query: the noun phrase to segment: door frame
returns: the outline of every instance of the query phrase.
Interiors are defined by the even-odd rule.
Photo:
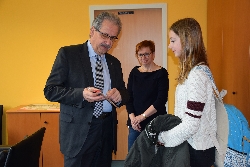
[[[125,9],[129,9],[127,10],[134,9],[152,9],[157,8],[162,10],[162,47],[162,67],[166,68],[167,70],[167,4],[165,3],[157,3],[153,4],[133,4],[115,5],[90,5],[89,7],[90,25],[91,28],[92,22],[94,19],[94,11],[97,10],[108,10]]]
[[[162,64],[158,64],[166,69],[167,69],[167,19],[166,14],[167,16],[167,12],[166,8],[167,4],[163,3],[158,3],[160,4],[137,4],[117,5],[99,5],[89,6],[90,26],[91,27],[94,16],[95,11],[102,10],[102,11],[107,10],[135,10],[146,9],[144,10],[151,9],[161,9],[161,23],[162,33],[161,31],[162,39],[162,46],[161,50],[162,54]],[[127,153],[127,149],[125,148],[124,147],[124,143],[127,142],[127,138],[124,137],[124,133],[128,135],[128,130],[126,126],[123,126],[120,121],[121,121],[125,124],[127,122],[124,123],[124,119],[126,118],[124,114],[128,115],[127,114],[121,111],[125,110],[125,107],[122,108],[124,109],[120,108],[117,112],[118,112],[117,117],[119,124],[117,125],[119,130],[120,128],[122,130],[119,135],[119,131],[117,132],[118,138],[119,141],[120,138],[120,144],[118,140],[117,142],[118,147],[121,146],[121,150],[120,148],[115,156],[113,153],[112,158],[114,160],[124,160],[124,157],[125,159]],[[168,109],[168,101],[166,104],[166,108]],[[122,142],[122,147],[121,145]]]

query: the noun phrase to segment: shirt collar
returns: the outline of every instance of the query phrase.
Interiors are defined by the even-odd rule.
[[[94,56],[98,54],[96,53],[95,52],[90,42],[90,41],[89,39],[87,43],[89,54],[90,59],[92,57],[96,57]],[[103,54],[102,56],[101,54],[101,59],[104,59],[105,58],[105,54]]]

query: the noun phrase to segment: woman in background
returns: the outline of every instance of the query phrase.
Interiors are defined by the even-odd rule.
[[[140,65],[141,66],[136,66],[131,70],[128,81],[127,87],[130,97],[130,99],[126,106],[128,114],[128,119],[127,124],[129,128],[128,141],[128,150],[130,149],[136,139],[139,135],[142,130],[144,130],[146,125],[152,120],[159,115],[166,114],[166,108],[165,106],[168,99],[168,92],[169,86],[168,73],[166,69],[154,63],[155,53],[155,45],[153,41],[148,40],[144,40],[137,44],[135,53]]]
[[[175,22],[170,28],[169,35],[170,42],[169,47],[174,53],[179,60],[180,68],[180,72],[178,78],[177,77],[178,84],[176,88],[175,99],[175,107],[174,114],[181,118],[182,122],[171,130],[162,132],[158,135],[158,141],[166,147],[175,147],[187,140],[189,144],[190,162],[191,167],[210,167],[214,164],[215,158],[215,148],[213,138],[216,138],[216,131],[217,127],[216,120],[216,115],[215,102],[212,84],[208,75],[213,76],[208,66],[207,56],[203,41],[201,28],[198,22],[192,18],[185,18]]]

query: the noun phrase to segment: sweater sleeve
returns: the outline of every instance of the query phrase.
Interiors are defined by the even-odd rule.
[[[133,81],[133,75],[134,75],[133,73],[134,69],[132,69],[129,75],[127,86],[127,90],[129,95],[129,99],[126,105],[126,109],[128,113],[129,114],[134,113],[135,109],[134,110],[133,100],[134,102],[133,97],[133,93],[132,89]]]
[[[157,97],[154,103],[153,104],[154,107],[158,112],[160,108],[165,105],[168,99],[168,95],[169,85],[168,73],[166,69],[164,68],[162,68],[161,74],[158,81],[158,92]]]
[[[200,122],[203,112],[204,107],[207,100],[206,90],[208,86],[208,78],[201,71],[197,70],[192,70],[189,75],[187,80],[180,86],[182,88],[177,89],[176,92],[175,115],[180,116],[183,122],[172,129],[168,131],[161,132],[158,137],[159,142],[164,143],[164,147],[174,147],[179,145],[188,139],[191,139],[193,135],[197,132],[200,127]]]

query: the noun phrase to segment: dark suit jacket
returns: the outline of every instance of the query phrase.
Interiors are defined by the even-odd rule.
[[[60,103],[60,120],[59,139],[61,152],[66,156],[73,157],[79,153],[87,137],[92,119],[94,107],[94,103],[90,103],[83,100],[83,89],[89,86],[94,86],[94,80],[88,51],[87,42],[83,44],[61,47],[55,61],[50,75],[47,80],[44,90],[44,95],[49,101],[58,102]],[[120,106],[125,104],[128,100],[128,95],[123,78],[121,65],[118,59],[109,54],[105,54],[111,80],[111,88],[115,88],[118,89],[122,97],[122,101]],[[117,115],[115,107],[112,108],[113,126],[113,149],[115,153],[117,149]]]

